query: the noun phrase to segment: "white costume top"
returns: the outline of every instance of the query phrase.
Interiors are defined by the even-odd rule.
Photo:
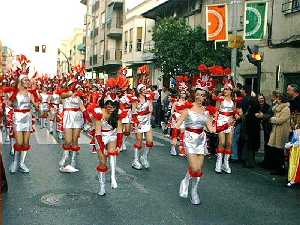
[[[147,132],[151,130],[151,116],[152,106],[150,101],[148,100],[144,100],[146,101],[142,103],[140,102],[138,103],[136,109],[136,113],[138,114],[137,118],[138,118],[139,123],[137,126],[137,131],[138,133],[142,133]]]
[[[235,106],[233,101],[232,100],[228,101],[224,99],[221,103],[219,107],[219,113],[217,121],[217,126],[221,126],[229,122],[232,117],[234,114],[234,110]],[[232,128],[233,127],[230,127],[223,132],[225,133],[230,133]]]
[[[77,96],[70,96],[72,97],[65,98],[63,102],[64,115],[63,122],[63,127],[66,128],[82,128],[84,123],[83,114],[81,110],[80,109],[80,105],[82,104],[82,100]]]
[[[186,129],[184,135],[184,144],[189,154],[199,154],[206,155],[208,154],[207,145],[207,139],[206,134],[203,130],[205,126],[206,127],[208,120],[209,116],[209,112],[205,111],[204,113],[200,113],[189,110],[188,109],[188,114],[185,120],[185,125]]]
[[[13,120],[13,125],[15,130],[18,131],[23,132],[28,131],[32,131],[32,121],[31,102],[31,96],[29,93],[25,94],[19,94],[19,92],[16,96],[16,99],[13,105],[14,109]]]

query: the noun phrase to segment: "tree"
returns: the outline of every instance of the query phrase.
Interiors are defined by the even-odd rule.
[[[226,67],[230,67],[231,61],[231,49],[227,48],[227,43],[223,42],[217,43],[217,49],[215,50],[214,42],[207,42],[205,31],[200,27],[193,29],[187,24],[185,19],[167,18],[162,19],[155,25],[153,34],[154,46],[153,52],[155,56],[155,63],[160,66],[164,77],[175,77],[175,76],[183,73],[192,74],[197,73],[197,66],[202,63],[208,66],[219,65]],[[239,51],[237,63],[239,64],[243,56],[240,51]]]

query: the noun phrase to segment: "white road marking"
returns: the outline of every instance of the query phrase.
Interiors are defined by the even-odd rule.
[[[81,144],[89,144],[91,140],[91,138],[86,135],[88,134],[86,134],[82,131],[79,138],[78,143]]]
[[[133,178],[133,180],[132,185],[139,191],[146,194],[149,194],[149,192],[145,187],[144,185],[140,184],[137,182],[136,181],[137,177],[133,175],[129,174],[125,171],[119,167],[116,167],[116,170],[119,174],[127,176]]]
[[[38,144],[58,144],[58,143],[55,139],[49,132],[46,128],[42,129],[39,129],[38,127],[34,133],[36,139]]]

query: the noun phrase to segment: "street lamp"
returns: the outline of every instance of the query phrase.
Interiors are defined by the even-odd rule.
[[[60,53],[64,56],[67,62],[68,66],[68,72],[70,72],[70,63],[68,57],[64,54],[66,53],[62,52],[58,47],[58,55],[60,55]]]
[[[92,24],[93,28],[92,28],[93,30],[92,35],[93,33],[92,44],[92,64],[91,62],[92,66],[91,64],[92,73],[92,77],[93,79],[94,69],[94,62],[95,46],[95,27],[96,29],[95,18],[98,16],[86,14],[86,17],[92,17]],[[86,29],[86,38],[88,35],[88,29]],[[87,53],[87,51],[85,52]],[[85,55],[87,56],[87,54]]]

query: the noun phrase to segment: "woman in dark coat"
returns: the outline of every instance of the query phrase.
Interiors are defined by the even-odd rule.
[[[247,102],[247,107],[245,107],[243,113],[243,117],[241,127],[241,131],[242,153],[242,158],[245,164],[245,167],[249,168],[253,168],[255,163],[255,154],[258,150],[260,146],[260,120],[258,117],[258,115],[260,108],[256,97],[250,97]]]

